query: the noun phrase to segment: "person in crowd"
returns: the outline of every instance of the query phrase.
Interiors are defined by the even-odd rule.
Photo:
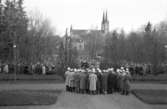
[[[75,69],[73,70],[71,70],[69,74],[70,87],[70,91],[73,92],[75,91],[74,82],[75,84],[74,79],[74,75],[77,70]]]
[[[97,76],[96,89],[96,93],[99,94],[100,94],[101,90],[101,75],[99,69],[98,70],[97,68],[95,73]]]
[[[124,87],[123,94],[128,95],[130,92],[130,80],[131,76],[129,70],[130,69],[126,69],[124,77]]]
[[[74,88],[75,92],[79,93],[80,91],[80,80],[81,82],[80,78],[81,72],[79,69],[75,71],[77,72],[74,73],[74,86],[75,90]]]
[[[117,76],[115,70],[114,72],[114,68],[109,69],[111,70],[112,76],[112,85],[113,83],[112,91],[114,92],[118,91],[116,90],[117,88]]]
[[[86,84],[85,89],[86,93],[90,93],[89,88],[90,81],[89,80],[89,75],[91,71],[91,70],[87,68],[85,72],[85,86]]]
[[[46,67],[43,63],[42,65],[42,74],[45,75],[46,73]]]
[[[68,81],[69,91],[71,92],[72,91],[71,80],[71,74],[74,69],[70,69],[68,73]]]
[[[33,75],[35,72],[35,66],[36,68],[35,64],[31,64],[31,71]]]
[[[104,91],[101,91],[105,94],[107,94],[108,84],[108,74],[109,74],[107,70],[103,70],[102,81],[102,90]]]
[[[9,68],[8,64],[5,64],[3,69],[4,73],[8,73],[7,74],[9,73]]]
[[[102,78],[103,74],[100,68],[97,68],[97,71],[98,75],[97,75],[99,82],[99,91],[98,91],[101,95],[103,92],[103,87]]]
[[[121,69],[120,72],[121,72],[120,77],[120,90],[121,94],[125,95],[124,94],[125,88],[125,82],[124,84],[125,80],[125,76],[126,74],[124,69]]]
[[[121,69],[117,69],[117,92],[121,92],[122,79],[121,74]]]
[[[114,92],[114,87],[115,83],[114,85],[115,81],[114,78],[113,69],[111,68],[112,69],[108,69],[109,74],[108,77],[108,84],[107,82],[108,86],[108,93],[111,94]]]
[[[80,91],[81,93],[85,93],[86,91],[86,81],[87,77],[86,72],[83,68],[83,70],[81,70],[80,77]]]
[[[90,94],[95,94],[96,90],[97,74],[96,76],[95,72],[95,69],[92,69],[91,73],[89,75],[89,86]]]
[[[29,72],[28,65],[26,64],[24,64],[24,72],[25,74],[29,74]]]
[[[66,72],[65,73],[65,81],[66,91],[69,91],[70,89],[69,76],[70,70],[72,70],[68,67]]]

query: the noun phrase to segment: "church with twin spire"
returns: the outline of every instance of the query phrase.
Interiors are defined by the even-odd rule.
[[[105,34],[109,33],[109,23],[107,11],[106,13],[104,12],[103,11],[103,16],[101,26],[101,32]]]
[[[88,41],[91,39],[89,39],[90,37],[89,36],[93,34],[94,35],[97,37],[98,36],[103,37],[110,32],[108,15],[107,11],[105,12],[103,12],[103,14],[101,23],[101,27],[100,31],[99,29],[74,29],[71,25],[69,35],[66,29],[66,33],[65,37],[66,41],[69,39],[71,43],[73,49],[74,47],[79,53],[80,54],[84,55],[88,53],[85,51],[86,47],[87,44],[88,46]]]
[[[71,25],[70,31],[70,35],[71,35],[74,36],[72,35],[77,35],[77,36],[81,34],[84,34],[85,32],[85,34],[90,32],[93,31],[102,32],[100,33],[105,34],[109,33],[109,24],[108,15],[107,11],[102,13],[104,14],[103,15],[101,25],[101,30],[96,30],[92,29],[94,30],[88,29],[74,29]]]

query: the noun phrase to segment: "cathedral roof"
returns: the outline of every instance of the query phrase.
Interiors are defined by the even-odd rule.
[[[73,29],[72,32],[74,34],[83,34],[87,33],[88,30],[80,29]]]
[[[74,35],[84,35],[92,33],[92,32],[101,33],[101,30],[90,30],[78,29],[74,29],[70,32]]]
[[[101,34],[102,33],[101,30],[90,30],[78,29],[75,29],[71,30],[72,37],[76,39],[80,39],[87,40],[89,35],[93,33],[96,34]]]

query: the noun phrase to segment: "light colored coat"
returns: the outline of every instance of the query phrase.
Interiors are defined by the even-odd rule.
[[[69,73],[71,72],[67,71],[65,73],[65,84],[66,86],[70,86],[69,79]]]
[[[97,79],[97,75],[93,73],[92,72],[89,76],[89,90],[92,91],[96,91],[96,85]]]
[[[7,64],[4,66],[4,71],[5,73],[9,73],[9,68]]]
[[[42,74],[45,75],[46,73],[46,68],[43,64],[42,69]]]

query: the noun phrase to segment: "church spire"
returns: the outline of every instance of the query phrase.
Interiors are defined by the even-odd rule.
[[[70,27],[70,31],[74,30],[73,29],[72,24]]]
[[[103,12],[102,24],[106,23],[105,22],[105,12]]]
[[[72,36],[72,34],[73,28],[71,24],[70,31],[70,36]]]
[[[106,17],[105,15],[106,19],[105,17],[105,22],[108,22],[108,14],[106,10]]]
[[[103,13],[103,17],[101,27],[101,31],[104,33],[108,33],[109,31],[109,24],[108,15],[107,11],[104,11]]]
[[[68,37],[68,28],[66,28],[65,35],[65,37]]]

